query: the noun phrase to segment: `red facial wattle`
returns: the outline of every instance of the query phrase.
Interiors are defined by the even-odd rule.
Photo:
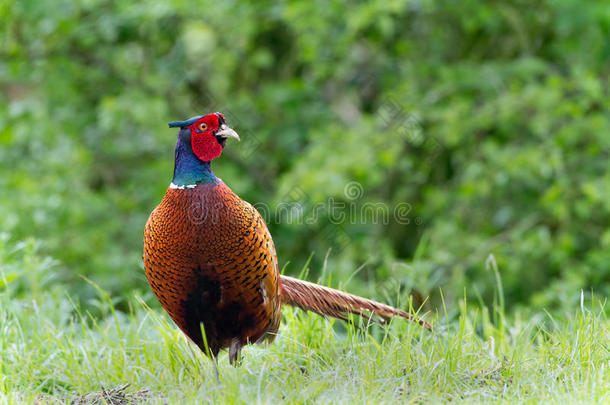
[[[222,150],[222,146],[218,142],[215,137],[210,130],[203,133],[198,133],[194,130],[192,130],[191,141],[193,151],[198,158],[203,161],[210,161],[220,156]]]
[[[215,114],[210,114],[201,121],[195,123],[189,127],[191,130],[191,143],[193,151],[198,158],[203,161],[210,161],[220,156],[223,148],[214,135],[214,132],[218,129],[219,123],[219,117]]]

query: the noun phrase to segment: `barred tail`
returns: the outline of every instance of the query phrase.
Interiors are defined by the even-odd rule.
[[[323,316],[328,316],[347,321],[347,314],[353,314],[361,316],[368,316],[372,313],[386,320],[392,317],[397,316],[416,322],[426,329],[431,330],[431,325],[423,320],[417,318],[414,314],[358,296],[309,282],[282,275],[280,279],[281,288],[280,292],[282,303],[298,307],[304,310],[311,311]]]

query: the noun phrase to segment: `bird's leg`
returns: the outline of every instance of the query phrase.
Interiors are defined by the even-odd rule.
[[[239,338],[235,337],[231,340],[231,342],[229,350],[229,358],[230,364],[234,366],[238,366],[241,365],[241,349],[243,345],[242,344]]]

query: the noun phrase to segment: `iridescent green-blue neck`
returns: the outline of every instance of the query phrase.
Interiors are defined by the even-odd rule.
[[[210,166],[210,162],[200,160],[194,153],[190,144],[179,134],[175,153],[175,163],[174,174],[172,184],[179,187],[194,185],[202,183],[208,183],[215,182],[219,179],[212,173]]]

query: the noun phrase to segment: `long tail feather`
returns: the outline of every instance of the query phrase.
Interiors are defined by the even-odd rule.
[[[395,316],[401,317],[417,323],[426,329],[431,330],[431,325],[423,320],[417,318],[414,314],[400,310],[384,304],[341,291],[291,277],[281,275],[281,294],[282,302],[289,305],[298,307],[304,310],[311,311],[323,316],[328,316],[347,321],[347,314],[353,314],[367,317],[371,312],[385,320]]]

